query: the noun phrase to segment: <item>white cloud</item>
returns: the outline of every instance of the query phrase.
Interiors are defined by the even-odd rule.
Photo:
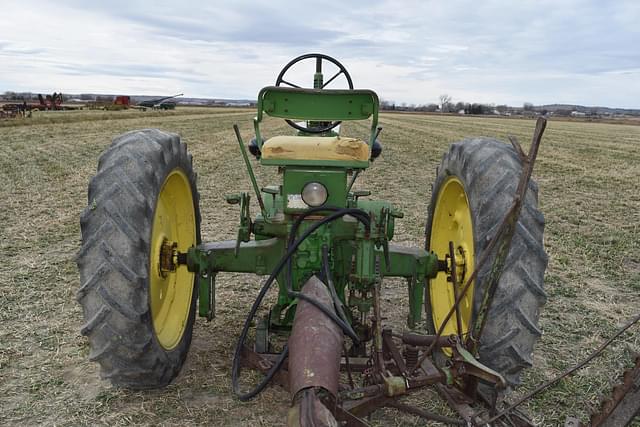
[[[537,104],[559,102],[630,107],[640,107],[640,85],[638,81],[640,33],[640,4],[631,0],[612,3],[595,1],[542,2],[462,1],[325,1],[319,11],[302,2],[215,2],[201,5],[196,2],[155,1],[151,10],[146,2],[117,0],[95,4],[78,0],[63,2],[28,1],[23,3],[7,2],[3,5],[3,23],[0,27],[0,90],[124,93],[133,94],[167,94],[183,92],[188,96],[254,98],[260,87],[273,83],[280,68],[294,56],[316,50],[339,58],[351,72],[357,86],[373,88],[384,98],[406,103],[434,103],[440,93],[450,93],[456,100],[517,104],[527,101]]]

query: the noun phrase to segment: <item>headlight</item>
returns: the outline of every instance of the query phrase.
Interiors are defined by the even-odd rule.
[[[310,182],[305,185],[301,193],[303,201],[308,205],[312,207],[322,206],[326,201],[328,196],[327,190],[325,186],[319,183],[315,182]]]

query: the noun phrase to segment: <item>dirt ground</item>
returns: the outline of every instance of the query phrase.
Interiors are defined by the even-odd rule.
[[[245,137],[251,136],[253,112],[239,110],[181,109],[171,112],[56,112],[36,114],[31,120],[0,123],[0,255],[4,261],[0,263],[0,425],[282,425],[288,394],[274,386],[249,403],[238,402],[230,390],[231,355],[237,335],[260,284],[259,276],[219,274],[217,284],[217,317],[210,323],[198,318],[188,359],[179,377],[167,389],[145,392],[119,391],[100,379],[98,366],[88,361],[88,343],[79,333],[82,312],[75,299],[79,278],[74,259],[80,245],[79,216],[86,203],[87,183],[96,170],[97,159],[113,137],[128,130],[155,127],[179,133],[194,155],[201,196],[203,240],[235,239],[238,211],[224,202],[225,193],[251,190],[231,127],[238,122]],[[640,309],[640,126],[550,121],[540,151],[534,175],[540,186],[540,203],[547,222],[545,246],[550,260],[546,276],[548,301],[541,316],[543,336],[534,353],[534,367],[527,372],[518,393],[526,392],[583,358]],[[359,187],[371,189],[375,197],[390,200],[405,211],[405,219],[396,222],[396,243],[422,245],[425,214],[435,169],[447,145],[466,136],[489,136],[504,140],[513,134],[527,147],[535,125],[532,120],[382,114],[384,153],[362,177]],[[539,425],[563,425],[566,416],[578,416],[584,420],[640,347],[640,327],[630,330],[590,366],[522,407]],[[399,318],[405,315],[406,294],[403,282],[386,281],[383,308]],[[420,419],[381,409],[371,416],[372,425],[425,425]],[[274,169],[258,169],[258,180],[262,185],[278,182]],[[429,407],[444,406],[433,393],[425,392],[416,398]],[[267,122],[266,135],[289,131],[278,121]],[[349,126],[344,133],[364,134],[364,126]]]

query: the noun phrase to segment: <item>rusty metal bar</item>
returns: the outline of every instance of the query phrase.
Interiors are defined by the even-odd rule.
[[[373,384],[375,385],[370,385],[340,392],[340,398],[345,401],[350,400],[356,400],[361,399],[367,397],[371,397],[379,395],[383,393],[383,384]]]
[[[449,425],[458,425],[465,426],[468,424],[466,422],[461,420],[429,412],[410,405],[395,401],[391,401],[385,406],[391,407],[410,414],[418,416],[427,420],[437,421]]]
[[[250,162],[237,124],[234,124],[233,127],[246,167],[251,180],[252,185],[256,195],[261,211],[263,218],[267,218],[265,207],[252,167]]]
[[[526,156],[515,138],[509,138],[524,165],[514,199],[513,205],[505,219],[506,225],[499,238],[498,248],[494,259],[491,268],[477,317],[474,322],[472,335],[469,340],[471,354],[476,355],[482,334],[487,321],[487,314],[490,308],[501,277],[510,248],[512,240],[520,214],[522,206],[525,200],[529,184],[540,143],[546,126],[545,118],[539,118],[537,122],[529,152]]]
[[[622,378],[622,382],[615,385],[612,390],[611,395],[603,401],[597,413],[593,413],[590,418],[590,427],[611,427],[629,424],[636,417],[640,417],[640,354],[636,357],[634,366],[624,371]]]
[[[436,384],[436,388],[440,395],[445,398],[451,408],[455,410],[463,419],[468,424],[474,425],[475,411],[470,404],[470,399],[456,388],[442,384]]]
[[[265,357],[265,355],[260,354],[243,345],[242,350],[242,358],[241,362],[243,366],[255,369],[267,374],[275,362],[275,358]],[[274,376],[272,380],[275,383],[281,386],[288,391],[289,387],[288,371],[286,369],[286,363]]]
[[[349,365],[352,372],[361,372],[368,368],[369,368],[368,362],[370,358],[360,357],[349,357]],[[279,354],[273,353],[260,353],[259,356],[273,363],[279,358]],[[341,369],[346,368],[347,364],[346,357],[342,357],[340,367]]]
[[[358,417],[362,417],[369,414],[378,408],[385,406],[389,401],[392,401],[392,398],[387,397],[382,394],[373,396],[364,398],[364,399],[345,401],[342,406],[345,410]]]
[[[407,331],[402,334],[397,336],[402,339],[403,343],[419,347],[424,347],[431,346],[435,341],[436,343],[435,348],[445,347],[450,347],[453,345],[450,340],[449,336],[442,337],[438,337],[434,335],[424,335],[413,333]]]
[[[392,339],[391,332],[389,329],[384,329],[382,332],[383,345],[390,354],[393,360],[396,364],[400,372],[404,375],[408,374],[406,365],[403,357],[395,344]]]
[[[640,321],[640,313],[620,329],[585,359],[578,364],[568,369],[553,379],[542,384],[532,391],[519,399],[514,403],[510,405],[495,416],[486,421],[486,423],[490,423],[508,414],[512,410],[537,394],[555,384],[564,378],[572,374],[586,365],[601,354],[613,341],[628,329]]]
[[[348,427],[367,427],[371,426],[360,418],[354,415],[350,412],[338,405],[336,406],[335,417],[337,421],[341,422],[343,426]]]

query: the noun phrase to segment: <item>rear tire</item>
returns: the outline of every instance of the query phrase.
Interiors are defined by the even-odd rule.
[[[157,218],[162,217],[163,234],[178,242],[179,252],[200,242],[200,218],[195,174],[192,167],[192,157],[177,135],[148,129],[126,133],[117,137],[99,159],[98,171],[89,184],[88,199],[89,205],[81,215],[82,246],[77,257],[81,285],[77,293],[77,300],[82,305],[85,322],[80,332],[88,337],[91,350],[88,358],[101,364],[101,375],[115,385],[135,389],[157,388],[169,384],[178,374],[186,358],[191,341],[197,295],[196,282],[184,265],[164,276],[169,284],[159,292],[159,304],[157,286],[152,282],[159,273],[151,259],[155,246],[152,240]],[[182,200],[189,215],[170,215],[181,210],[168,210],[162,206],[172,204],[160,201],[160,195],[173,198],[176,193],[187,194]],[[184,226],[189,230],[188,238],[172,235],[171,230]],[[180,192],[166,190],[172,179],[178,179]],[[172,327],[173,331],[169,338],[159,325]],[[158,303],[163,309],[158,316]]]
[[[479,348],[480,361],[503,375],[511,387],[519,385],[521,370],[532,366],[533,347],[542,334],[537,324],[541,308],[547,300],[543,282],[547,259],[543,244],[544,217],[537,207],[537,185],[531,180],[502,275],[489,312]],[[478,263],[511,205],[522,169],[522,165],[516,153],[511,146],[492,139],[476,138],[454,143],[443,157],[434,183],[426,230],[426,248],[431,251],[432,234],[439,231],[431,229],[438,196],[444,183],[453,178],[462,183],[467,198],[473,226],[473,241],[475,250],[474,265]],[[472,320],[477,316],[492,261],[491,256],[477,275],[473,297]],[[427,287],[426,305],[428,326],[432,333],[437,330],[431,310],[431,282]],[[445,254],[437,253],[441,260]]]

